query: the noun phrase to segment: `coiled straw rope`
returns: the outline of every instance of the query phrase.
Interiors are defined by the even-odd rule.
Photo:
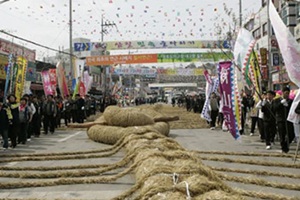
[[[0,189],[26,188],[64,185],[106,183],[111,182],[131,173],[135,175],[136,181],[133,186],[122,194],[114,198],[114,200],[134,199],[137,200],[149,200],[174,199],[178,200],[195,199],[209,199],[240,200],[249,197],[265,199],[282,200],[293,200],[298,198],[234,189],[223,182],[224,181],[238,182],[248,184],[253,184],[261,186],[300,191],[300,185],[270,182],[260,178],[245,178],[227,175],[214,171],[225,172],[231,172],[271,176],[275,176],[274,172],[261,171],[255,170],[240,170],[224,168],[208,167],[204,166],[200,159],[222,162],[230,162],[255,165],[285,167],[288,168],[300,168],[300,165],[294,165],[286,163],[269,162],[263,161],[213,157],[203,156],[205,154],[231,155],[248,156],[261,156],[266,157],[266,154],[251,153],[246,155],[246,153],[218,152],[200,152],[201,154],[186,150],[177,142],[164,136],[168,134],[169,128],[168,123],[160,127],[166,128],[163,135],[159,130],[149,126],[145,127],[129,127],[118,130],[118,137],[114,136],[110,137],[114,132],[107,131],[108,127],[96,125],[98,128],[92,127],[93,131],[89,137],[98,141],[102,138],[115,145],[108,148],[89,151],[39,154],[21,154],[8,158],[6,157],[0,161],[3,163],[17,161],[33,161],[83,159],[108,157],[122,150],[126,152],[123,159],[115,163],[110,164],[62,166],[52,167],[24,167],[0,166],[0,170],[16,170],[19,172],[1,172],[0,176],[4,177],[21,178],[20,180],[10,182],[0,183]],[[123,113],[122,116],[126,116],[126,119],[119,122],[106,120],[111,124],[122,124],[122,126],[127,127],[127,122],[131,125],[135,125],[134,121],[129,121],[137,116],[131,116],[129,109],[127,115]],[[120,119],[114,115],[114,111],[119,112],[123,112],[120,109],[112,108],[106,116],[112,116],[116,119]],[[299,178],[299,175],[276,173],[276,176],[294,178]],[[279,156],[279,154],[273,154],[272,157],[283,157],[290,158],[290,156]],[[152,111],[149,116],[159,116],[156,112]],[[143,112],[139,111],[139,116],[146,111],[143,108]],[[105,128],[106,130],[97,132],[98,129]],[[98,137],[97,133],[102,133],[101,137]],[[138,123],[144,125],[143,120]],[[113,131],[119,128],[114,126]],[[27,171],[40,171],[38,173]],[[28,178],[36,180],[27,181]],[[74,170],[72,171],[60,171],[62,170]],[[113,175],[105,175],[106,172]],[[149,122],[156,121],[148,119]],[[54,172],[47,172],[52,169]],[[176,177],[174,180],[174,173]]]

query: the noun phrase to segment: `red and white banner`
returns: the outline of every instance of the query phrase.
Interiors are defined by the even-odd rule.
[[[56,69],[49,69],[49,74],[50,82],[53,93],[53,95],[57,95],[56,94],[57,80]]]
[[[44,91],[44,92],[46,96],[49,95],[53,95],[53,91],[51,85],[49,72],[47,69],[46,71],[42,71],[41,74],[43,83]]]

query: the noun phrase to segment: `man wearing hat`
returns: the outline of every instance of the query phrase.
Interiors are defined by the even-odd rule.
[[[263,119],[265,136],[266,144],[266,148],[267,150],[271,149],[271,142],[274,142],[274,140],[276,132],[276,126],[274,104],[274,98],[276,94],[274,91],[270,90],[269,90],[266,95],[266,98],[263,100],[262,105],[262,109],[261,109],[264,115]]]
[[[290,89],[286,87],[282,90],[283,94],[283,96],[282,97],[275,100],[274,101],[274,106],[275,114],[280,141],[281,146],[283,154],[284,153],[288,153],[289,149],[289,144],[294,138],[295,137],[293,125],[292,123],[287,121],[288,114],[290,110],[292,102],[294,101],[289,98],[290,90]]]

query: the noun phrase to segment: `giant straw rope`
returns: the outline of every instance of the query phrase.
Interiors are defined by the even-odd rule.
[[[300,168],[300,166],[287,163],[238,159],[218,157],[220,155],[232,155],[232,152],[197,152],[187,150],[174,140],[168,137],[170,129],[169,121],[175,120],[177,116],[168,116],[160,113],[161,105],[153,107],[144,107],[125,109],[114,107],[109,107],[102,117],[91,123],[82,125],[88,128],[88,137],[94,141],[114,145],[108,148],[89,151],[53,153],[43,153],[31,155],[21,154],[5,156],[0,160],[3,163],[19,161],[34,161],[79,159],[100,158],[111,156],[122,150],[126,152],[124,158],[115,163],[107,164],[95,164],[46,167],[25,167],[1,166],[0,177],[18,178],[22,180],[5,183],[0,183],[0,189],[6,189],[63,185],[106,183],[113,182],[129,173],[134,174],[136,181],[133,187],[113,199],[121,199],[150,199],[154,200],[167,199],[176,199],[180,200],[193,199],[234,199],[239,200],[248,197],[267,199],[300,199],[296,197],[288,197],[280,195],[234,189],[222,181],[229,181],[290,190],[300,190],[300,185],[271,182],[263,179],[251,177],[243,178],[224,174],[224,172],[232,172],[268,176],[286,177],[300,180],[300,175],[288,173],[276,173],[264,170],[252,170],[215,167],[206,167],[201,160],[206,160],[266,166],[277,166],[289,168]],[[240,156],[256,156],[261,157],[268,156],[290,158],[289,155],[276,154],[270,155],[255,153],[244,154]],[[105,174],[116,169],[120,169],[112,175]],[[208,156],[215,153],[216,156]],[[81,125],[74,125],[75,128]],[[30,181],[25,179],[35,179]],[[48,177],[52,179],[47,181]],[[34,172],[41,171],[41,173]]]

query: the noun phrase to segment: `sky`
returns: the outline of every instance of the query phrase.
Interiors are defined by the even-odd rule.
[[[73,38],[88,38],[95,42],[101,41],[101,17],[106,22],[115,23],[116,26],[107,28],[107,34],[104,35],[104,41],[121,41],[144,40],[206,40],[217,39],[225,34],[230,28],[233,29],[235,25],[233,16],[239,17],[239,0],[133,0],[72,0],[72,12]],[[0,29],[15,35],[35,42],[56,49],[62,48],[66,49],[69,48],[69,0],[10,0],[0,5]],[[246,18],[257,12],[261,5],[261,0],[242,0],[243,20],[245,22]],[[40,60],[44,57],[55,55],[55,52],[38,47],[16,39],[14,39],[14,42],[32,49],[36,49],[37,55],[37,59]],[[12,41],[12,37],[0,33],[0,37]],[[218,30],[222,30],[217,35]]]

